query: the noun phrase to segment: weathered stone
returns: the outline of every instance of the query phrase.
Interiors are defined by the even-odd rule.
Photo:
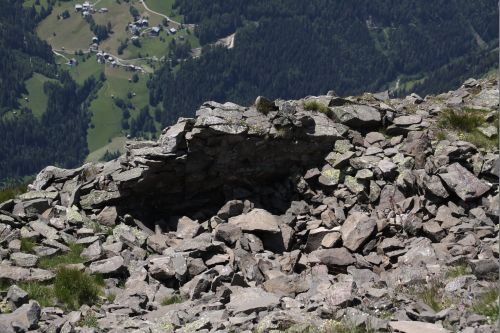
[[[341,229],[343,244],[346,248],[354,252],[358,250],[367,240],[371,236],[375,230],[376,226],[376,221],[365,213],[358,212],[354,212],[348,217],[342,226]]]
[[[336,248],[321,250],[316,251],[311,254],[317,257],[321,263],[322,263],[333,269],[340,266],[348,266],[356,262],[354,257],[346,248],[342,247],[343,248]]]
[[[82,252],[80,256],[87,261],[94,261],[98,260],[102,257],[103,253],[101,245],[99,241],[96,241],[89,246],[85,248]]]
[[[278,306],[280,301],[280,298],[274,294],[266,292],[259,288],[245,288],[243,289],[234,291],[231,296],[231,300],[227,305],[227,309],[232,313],[236,315],[237,314],[243,313],[247,314],[264,310],[272,309]]]
[[[442,327],[435,324],[422,322],[410,321],[393,321],[389,323],[389,324],[393,329],[403,333],[420,333],[424,332],[429,333],[449,333],[450,331]]]
[[[118,216],[117,212],[116,207],[112,206],[107,206],[101,211],[97,217],[97,221],[101,224],[109,227],[113,227],[116,223],[117,218]]]
[[[183,217],[178,220],[177,228],[177,232],[176,233],[177,237],[184,239],[189,238],[194,238],[199,232],[201,228],[199,223],[196,221],[194,221],[187,217]]]
[[[38,323],[40,319],[41,310],[39,304],[34,301],[30,301],[29,304],[25,304],[20,307],[13,312],[9,314],[0,314],[0,332],[5,333],[13,333],[26,332],[37,328]]]
[[[244,205],[242,201],[238,200],[233,200],[229,201],[221,208],[217,214],[217,216],[224,220],[227,220],[232,217],[237,216],[242,214],[244,209]]]
[[[239,227],[244,232],[254,232],[275,233],[279,233],[280,231],[279,225],[280,221],[278,217],[262,209],[255,209],[248,213],[234,217],[230,218],[228,223]]]
[[[12,285],[8,290],[7,295],[7,299],[9,302],[11,309],[14,310],[21,306],[22,305],[28,302],[29,297],[27,292],[20,288],[16,285]]]
[[[450,189],[462,200],[467,201],[477,199],[489,191],[491,186],[480,180],[458,163],[455,163],[447,167],[447,173],[441,174],[439,175]]]
[[[126,269],[123,258],[120,256],[115,256],[110,258],[97,261],[91,263],[89,267],[89,272],[92,274],[101,274],[107,276],[120,276]]]
[[[222,223],[217,226],[215,230],[215,239],[221,241],[222,241],[228,245],[234,245],[234,243],[240,239],[242,233],[242,229],[238,226],[233,224],[227,223]]]
[[[26,253],[18,252],[11,254],[11,259],[14,263],[16,266],[27,267],[35,267],[38,261],[38,256]]]
[[[364,105],[345,105],[338,107],[333,107],[332,110],[335,117],[342,123],[348,126],[355,128],[365,129],[379,125],[381,121],[381,116],[380,112],[376,109],[372,107]]]

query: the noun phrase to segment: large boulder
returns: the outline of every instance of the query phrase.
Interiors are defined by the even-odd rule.
[[[447,173],[440,174],[441,178],[452,191],[461,199],[465,201],[473,200],[481,197],[490,190],[491,186],[483,181],[480,180],[460,164],[458,163],[454,163],[446,168]]]
[[[370,106],[364,105],[343,105],[345,106],[333,107],[332,110],[334,115],[337,120],[342,123],[350,127],[361,129],[373,128],[381,124],[381,116],[380,112],[376,109]]]
[[[341,231],[344,248],[345,247],[353,252],[358,250],[368,239],[374,232],[377,224],[375,219],[371,218],[368,214],[361,212],[354,212],[348,217],[342,226]]]
[[[13,312],[9,314],[0,314],[0,332],[5,333],[14,333],[27,332],[37,328],[40,319],[41,311],[39,304],[35,301],[31,301],[27,304],[24,304]]]

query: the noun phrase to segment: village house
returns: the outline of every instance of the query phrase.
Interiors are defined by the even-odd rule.
[[[93,36],[95,37],[92,37],[92,43],[98,43],[99,42],[99,38],[97,36]]]
[[[170,28],[169,31],[172,35],[176,34],[177,30],[174,28]]]
[[[155,26],[155,27],[152,28],[150,34],[153,36],[157,36],[159,35],[161,30],[160,27]]]
[[[78,12],[82,11],[83,7],[81,4],[75,4],[75,11]]]

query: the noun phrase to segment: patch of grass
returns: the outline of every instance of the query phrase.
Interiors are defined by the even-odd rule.
[[[36,300],[40,305],[42,307],[47,307],[54,306],[56,302],[53,286],[37,282],[29,282],[20,285],[20,288],[24,290],[28,293],[30,299]]]
[[[327,116],[330,112],[330,110],[328,107],[321,103],[313,100],[314,101],[308,101],[304,103],[304,109],[310,111],[316,111],[327,114]]]
[[[333,320],[329,320],[323,324],[320,328],[320,333],[369,333],[374,332],[370,329],[365,327],[359,326],[354,325],[354,324],[344,320],[340,321]]]
[[[116,294],[115,293],[111,293],[109,294],[108,294],[107,298],[109,302],[113,303],[114,302],[116,298]]]
[[[176,295],[171,297],[166,297],[162,299],[161,304],[161,305],[165,306],[174,304],[178,304],[184,302],[184,301],[181,296]]]
[[[467,108],[460,111],[456,111],[449,109],[443,110],[440,116],[439,125],[444,128],[467,132],[472,132],[485,123],[485,111],[479,110],[469,109]]]
[[[499,317],[499,306],[498,302],[499,292],[497,288],[493,287],[477,298],[474,302],[472,308],[472,312],[488,317],[490,322],[496,322]]]
[[[447,137],[445,132],[444,131],[440,131],[436,133],[436,138],[441,141],[446,139]]]
[[[462,265],[455,266],[451,268],[447,271],[446,276],[449,279],[451,279],[466,275],[468,274],[468,265],[464,264],[460,264]]]
[[[58,300],[65,304],[68,309],[75,310],[84,304],[91,305],[95,304],[98,300],[102,287],[102,278],[95,277],[75,269],[59,268],[54,281],[54,293]]]
[[[438,312],[446,308],[450,305],[449,301],[444,299],[442,292],[443,288],[442,284],[436,281],[432,281],[427,285],[423,286],[417,294],[417,296],[421,299],[423,303],[427,304],[430,307],[436,312]]]
[[[471,143],[478,147],[486,148],[489,149],[493,149],[498,147],[498,139],[496,135],[492,138],[488,138],[479,132],[477,131],[472,132],[474,133],[467,133],[463,134],[463,140]]]
[[[26,192],[26,188],[27,184],[22,184],[14,185],[5,187],[0,189],[0,203],[3,202],[13,199],[17,196],[21,194]]]
[[[97,317],[93,314],[89,314],[91,315],[88,315],[79,322],[79,326],[84,327],[89,327],[98,329],[99,327],[98,321]]]
[[[49,269],[57,267],[61,265],[83,263],[83,259],[80,256],[84,248],[81,244],[69,244],[70,251],[66,253],[59,255],[48,257],[41,258],[38,267],[45,269]]]
[[[20,248],[21,252],[29,253],[33,253],[34,250],[33,250],[36,245],[37,245],[36,242],[31,239],[27,238],[21,238],[20,240],[21,244]]]
[[[9,280],[5,279],[0,279],[0,291],[5,291],[9,289],[9,288],[12,284]]]
[[[443,129],[458,131],[459,138],[472,143],[478,147],[487,148],[494,148],[498,145],[497,136],[492,138],[488,138],[478,131],[478,128],[486,124],[485,118],[488,113],[486,110],[480,110],[466,108],[456,111],[451,109],[443,110],[440,115],[438,126]],[[498,124],[498,118],[496,117],[493,122],[493,124]],[[446,137],[444,132],[439,135]]]
[[[24,82],[28,93],[27,97],[28,101],[22,98],[19,101],[21,106],[27,107],[32,110],[34,115],[38,118],[40,118],[46,110],[48,99],[48,97],[45,93],[43,87],[45,83],[49,81],[54,82],[54,80],[50,79],[43,75],[36,73],[34,73],[32,77]]]

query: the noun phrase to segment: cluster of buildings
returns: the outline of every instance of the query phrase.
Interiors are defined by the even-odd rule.
[[[82,4],[75,4],[75,10],[76,12],[80,12],[83,17],[87,17],[91,15],[96,12],[92,4],[91,4],[87,1]],[[97,12],[102,13],[107,13],[109,9],[105,8],[101,8],[97,10]]]
[[[139,36],[141,32],[149,27],[149,20],[146,18],[140,18],[135,21],[136,22],[130,23],[128,25],[128,30],[131,34],[135,36]]]
[[[131,64],[129,65],[125,65],[121,64],[111,55],[105,52],[98,51],[96,54],[97,61],[99,64],[103,64],[108,63],[113,67],[121,66],[125,68],[127,70],[134,71],[142,71],[142,69],[140,66],[136,66]]]

